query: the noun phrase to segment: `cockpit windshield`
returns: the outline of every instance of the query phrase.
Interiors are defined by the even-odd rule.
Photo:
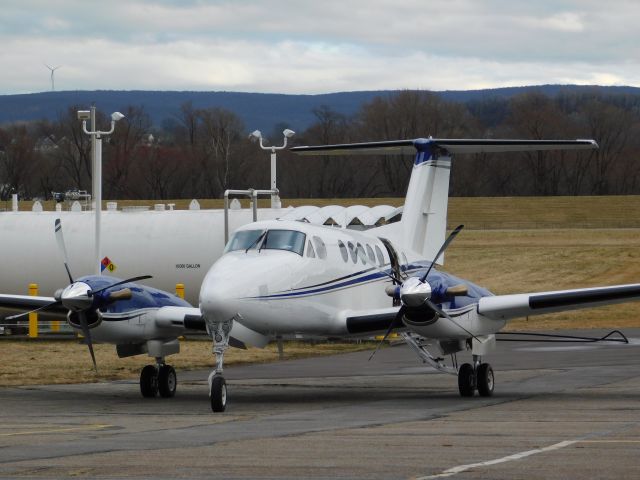
[[[241,250],[249,248],[255,246],[260,238],[264,232],[264,230],[244,230],[235,232],[230,240],[227,244],[224,250],[224,253],[237,250]]]
[[[265,249],[273,249],[290,251],[302,256],[304,250],[306,235],[300,231],[288,230],[272,229],[270,230],[244,230],[236,232],[228,243],[225,249],[224,253],[237,250],[256,249],[260,250]]]

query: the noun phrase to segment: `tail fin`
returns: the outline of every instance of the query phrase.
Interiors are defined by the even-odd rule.
[[[399,154],[416,153],[415,160],[406,196],[401,222],[401,236],[395,239],[403,246],[427,259],[434,258],[445,239],[446,233],[449,181],[452,155],[458,153],[505,152],[546,150],[587,149],[599,148],[594,140],[500,140],[478,139],[421,139],[372,142],[336,145],[295,147],[290,150],[301,155]],[[436,261],[441,264],[444,260],[442,255]]]

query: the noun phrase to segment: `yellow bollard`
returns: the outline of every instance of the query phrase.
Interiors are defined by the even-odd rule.
[[[184,299],[184,291],[185,287],[184,284],[180,283],[177,283],[176,286],[176,296],[181,297],[179,298]]]
[[[29,313],[29,331],[28,336],[31,338],[38,338],[38,313]],[[29,296],[38,296],[38,285],[34,283],[29,284]]]
[[[60,330],[60,321],[59,321],[56,320],[51,322],[51,331],[54,332],[59,332]]]

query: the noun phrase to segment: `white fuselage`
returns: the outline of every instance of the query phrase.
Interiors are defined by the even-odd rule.
[[[275,249],[242,249],[226,253],[218,260],[205,277],[200,294],[200,307],[205,315],[230,318],[239,312],[245,326],[265,334],[346,335],[344,312],[388,308],[392,306],[391,299],[384,294],[385,286],[391,283],[391,279],[379,271],[389,269],[389,254],[381,241],[373,235],[329,227],[316,226],[299,222],[269,221],[244,226],[240,230],[259,230],[263,228],[288,229],[302,232],[306,235],[303,254]],[[315,249],[316,237],[324,243],[327,255],[322,259]],[[314,256],[310,256],[309,241],[314,249]],[[373,258],[366,252],[373,251]],[[340,241],[345,249],[341,250]]]
[[[201,291],[199,307],[207,322],[224,321],[234,318],[244,326],[270,338],[277,336],[323,337],[371,334],[371,330],[358,332],[348,323],[356,318],[383,315],[392,318],[397,310],[391,298],[385,294],[385,288],[393,283],[386,273],[392,271],[390,254],[382,239],[376,235],[382,232],[388,233],[392,226],[360,232],[295,222],[272,220],[242,226],[235,234],[257,232],[251,238],[259,240],[254,243],[247,241],[243,247],[225,253],[213,266],[205,277]],[[490,335],[503,327],[505,323],[483,317],[477,313],[477,301],[481,296],[492,295],[488,291],[445,273],[433,270],[432,275],[452,285],[462,283],[469,286],[470,295],[445,302],[442,306],[463,328],[450,321],[419,322],[415,325],[405,324],[411,330],[427,338],[454,339],[469,338],[469,330],[475,335]],[[264,231],[282,231],[293,232],[304,237],[304,248],[297,251],[286,250],[290,245],[277,245],[286,249],[270,248],[257,235]],[[393,244],[391,250],[398,259],[402,272],[411,275],[424,270],[430,262],[416,254]],[[321,257],[316,246],[319,239],[327,253]],[[390,320],[381,324],[377,330],[386,330]]]

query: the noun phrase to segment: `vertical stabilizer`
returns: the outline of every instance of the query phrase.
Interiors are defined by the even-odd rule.
[[[437,149],[433,149],[431,143],[417,141],[414,146],[418,148],[408,188],[401,221],[402,237],[399,239],[404,247],[411,251],[418,253],[422,258],[433,259],[446,237],[449,184],[451,165],[451,156],[438,156]],[[444,257],[443,253],[436,262],[442,264]]]
[[[386,225],[370,230],[382,237],[388,237],[400,246],[429,260],[433,259],[444,242],[446,233],[449,181],[452,155],[494,152],[512,152],[554,150],[588,150],[598,148],[597,142],[589,139],[567,140],[478,139],[436,139],[425,138],[332,145],[293,147],[291,151],[300,155],[326,155],[407,154],[417,152],[410,180],[400,225],[394,224]],[[441,255],[435,262],[442,264],[445,258]]]

